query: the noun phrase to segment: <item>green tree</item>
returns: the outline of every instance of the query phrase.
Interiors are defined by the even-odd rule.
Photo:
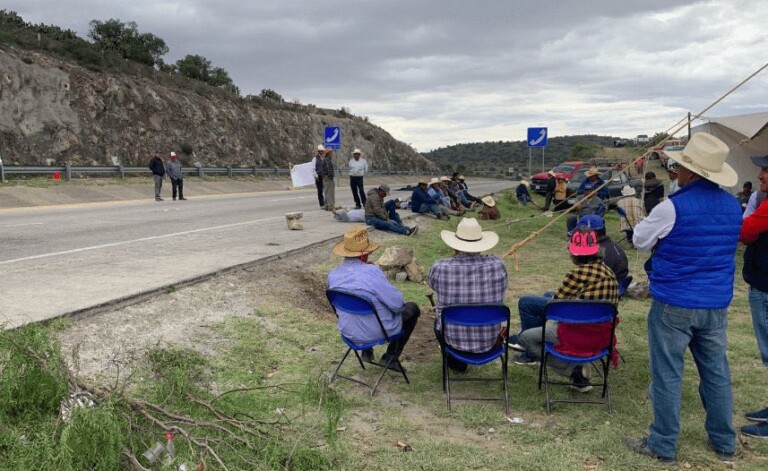
[[[263,89],[260,94],[261,99],[266,99],[280,102],[284,101],[283,97],[277,92],[271,89]]]
[[[207,83],[210,76],[211,62],[204,57],[199,55],[188,55],[176,62],[177,69],[180,74],[186,77],[206,82]]]
[[[134,21],[124,23],[117,19],[111,19],[106,21],[93,20],[89,23],[90,29],[88,36],[100,48],[104,51],[112,51],[124,58],[151,66],[161,67],[163,63],[162,58],[169,50],[164,40],[150,33],[139,34],[137,25]]]
[[[576,160],[590,160],[596,156],[596,152],[594,146],[588,145],[583,143],[579,141],[575,144],[573,146],[570,153],[571,157]]]

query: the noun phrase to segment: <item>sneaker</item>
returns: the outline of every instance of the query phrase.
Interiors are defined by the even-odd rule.
[[[532,357],[525,352],[523,352],[515,357],[513,360],[514,363],[520,365],[537,365],[540,363],[538,359]]]
[[[572,384],[568,387],[581,393],[585,393],[590,391],[594,388],[590,383],[589,376],[589,372],[586,366],[582,366],[574,369],[570,377]]]
[[[378,363],[381,366],[386,367],[391,370],[402,373],[406,372],[405,368],[394,358],[390,354],[386,353],[381,357]]]
[[[418,226],[414,226],[414,227],[410,229],[407,235],[410,237],[411,236],[415,235],[418,231]]]
[[[768,422],[768,408],[766,408],[761,410],[747,413],[745,415],[748,420],[755,422]]]
[[[525,348],[521,345],[518,335],[513,335],[509,336],[507,341],[508,345],[509,348],[520,352],[524,352]]]
[[[768,439],[768,422],[761,422],[763,423],[752,424],[741,427],[740,431],[744,435],[755,438]]]
[[[647,438],[639,439],[628,437],[624,440],[625,445],[635,452],[655,459],[661,464],[668,466],[676,465],[674,457],[665,457],[657,455],[647,444]]]
[[[731,462],[735,461],[735,452],[726,452],[716,449],[708,440],[707,444],[710,449],[714,452],[716,456],[720,461],[727,462]]]
[[[374,353],[373,349],[366,349],[368,350],[363,350],[361,353],[361,357],[363,361],[370,363],[374,363]]]
[[[158,201],[164,201],[163,198],[159,197],[156,197],[155,200]]]
[[[179,200],[187,200],[187,199],[183,197],[179,197]]]

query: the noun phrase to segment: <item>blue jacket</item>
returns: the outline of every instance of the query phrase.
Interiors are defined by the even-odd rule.
[[[599,187],[605,183],[602,179],[598,177],[594,183],[587,178],[581,183],[577,191],[577,195],[584,194],[586,190],[591,190]],[[598,196],[602,199],[606,199],[610,196],[608,188],[604,187],[598,191]]]
[[[411,208],[413,212],[418,212],[422,204],[435,204],[435,201],[428,195],[427,191],[418,186],[413,190],[411,198]]]
[[[651,293],[654,298],[666,304],[689,309],[726,309],[732,299],[735,269],[735,254],[740,233],[741,209],[737,199],[709,181],[701,179],[687,184],[670,197],[676,212],[675,224],[669,234],[659,241],[652,256],[652,270],[649,276]]]

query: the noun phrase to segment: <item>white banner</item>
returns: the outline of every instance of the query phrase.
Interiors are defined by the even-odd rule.
[[[313,174],[314,162],[309,162],[303,164],[295,165],[292,167],[290,172],[293,185],[296,188],[311,185],[315,183],[315,180]]]

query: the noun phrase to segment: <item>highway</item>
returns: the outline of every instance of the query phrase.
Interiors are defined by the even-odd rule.
[[[0,322],[11,327],[92,309],[97,306],[155,291],[221,270],[298,249],[340,236],[345,229],[345,224],[334,221],[330,213],[319,209],[314,189],[200,197],[182,201],[126,201],[0,210],[0,217]],[[513,186],[510,181],[480,181],[472,183],[471,192],[477,195],[501,190]],[[284,213],[303,210],[304,231],[288,231]],[[337,204],[352,205],[350,190],[343,186],[337,189]],[[393,196],[408,197],[411,193],[397,190],[393,184]]]

